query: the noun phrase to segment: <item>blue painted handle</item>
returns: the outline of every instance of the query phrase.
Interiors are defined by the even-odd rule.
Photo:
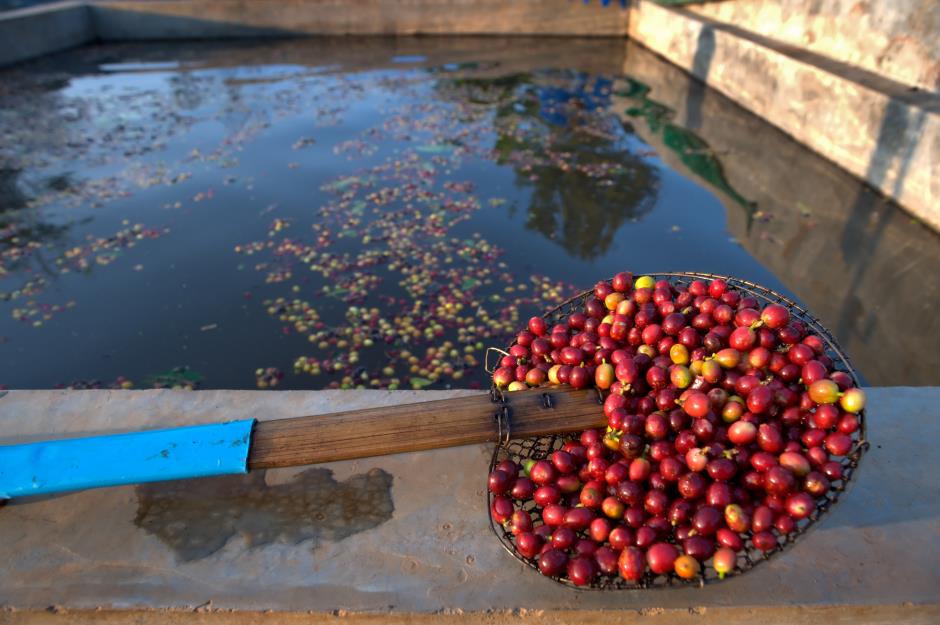
[[[70,439],[0,447],[0,498],[11,498],[89,488],[198,477],[247,473],[247,458],[254,419],[122,434]]]

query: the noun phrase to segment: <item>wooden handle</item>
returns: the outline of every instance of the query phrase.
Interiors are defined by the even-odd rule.
[[[259,422],[255,425],[248,457],[249,470],[302,465],[494,441],[498,438],[498,424],[495,417],[499,406],[492,402],[488,393],[410,404]],[[606,421],[595,390],[575,390],[566,387],[522,391],[505,394],[510,410],[510,431],[513,438],[568,432],[606,426]],[[549,396],[553,407],[544,407],[544,394]]]

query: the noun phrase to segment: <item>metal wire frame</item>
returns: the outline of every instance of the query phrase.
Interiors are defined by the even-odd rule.
[[[852,448],[840,461],[843,478],[831,481],[830,491],[816,500],[816,508],[810,516],[797,522],[796,529],[788,535],[779,534],[777,547],[767,553],[753,546],[750,532],[744,533],[745,549],[738,554],[736,570],[725,575],[725,579],[742,574],[782,552],[799,540],[846,492],[863,454],[870,447],[866,435],[865,410],[858,414],[859,428],[852,436]],[[783,295],[747,280],[717,274],[692,272],[645,273],[657,280],[669,280],[674,286],[687,285],[695,280],[725,280],[729,286],[766,304],[775,303],[786,306],[793,318],[805,324],[808,332],[815,333],[824,340],[826,353],[833,360],[833,369],[848,373],[856,387],[860,385],[859,378],[849,359],[834,337],[815,316],[797,303]],[[698,577],[689,581],[674,574],[656,575],[649,571],[637,584],[616,575],[599,575],[590,586],[578,586],[565,577],[551,577],[555,581],[566,586],[583,590],[635,590],[712,584],[721,580],[711,566],[704,566]],[[489,467],[490,473],[501,460],[510,459],[520,465],[527,459],[544,459],[553,451],[561,448],[566,441],[576,439],[578,434],[558,435],[514,439],[506,435],[501,422],[501,438],[494,450]],[[516,550],[512,534],[495,521],[492,515],[493,495],[487,490],[487,512],[492,530],[506,551],[516,559],[538,572],[537,562],[523,556]],[[572,313],[583,310],[584,302],[594,294],[590,288],[567,300],[543,315],[549,326],[564,320]],[[507,396],[493,386],[490,398],[499,405],[498,414],[507,414],[506,404],[511,404],[511,393]],[[542,524],[539,509],[530,499],[521,507],[531,515],[534,526]]]

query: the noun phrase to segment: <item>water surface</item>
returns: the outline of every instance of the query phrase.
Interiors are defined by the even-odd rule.
[[[645,52],[611,41],[466,38],[110,45],[84,48],[0,71],[0,383],[12,388],[108,386],[196,386],[204,388],[461,387],[483,384],[483,347],[502,345],[521,321],[617,271],[696,270],[741,276],[798,298],[832,327],[869,383],[924,384],[939,382],[937,357],[915,339],[938,329],[931,310],[940,297],[922,278],[939,269],[937,237],[848,177]],[[858,194],[864,205],[798,197],[773,160],[783,154],[802,177],[818,177],[815,193]],[[762,136],[767,164],[747,156],[756,136]],[[871,289],[885,275],[892,276],[890,294]],[[896,340],[898,327],[914,338]]]

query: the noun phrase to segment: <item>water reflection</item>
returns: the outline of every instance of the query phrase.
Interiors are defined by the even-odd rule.
[[[657,149],[670,166],[683,173],[694,174],[721,198],[727,208],[729,230],[753,256],[771,270],[835,335],[869,383],[876,385],[923,385],[940,383],[940,350],[926,348],[924,341],[940,334],[940,282],[930,277],[940,275],[940,237],[916,222],[899,207],[870,190],[858,180],[711,90],[700,91],[686,74],[638,46],[630,44],[623,71],[644,85],[641,93],[625,88],[619,104],[626,118],[637,119],[636,112],[651,97],[659,106],[675,112],[673,119],[688,119],[691,111],[699,124],[696,133],[720,156],[721,180],[711,180],[667,147],[660,126],[647,120],[637,124],[637,133]]]
[[[16,272],[31,277],[26,284],[19,284],[15,290],[10,292],[0,291],[0,301],[18,298],[23,290],[29,291],[31,283],[35,289],[40,281],[55,277],[56,271],[45,257],[44,248],[61,246],[69,229],[68,225],[50,223],[44,219],[43,212],[30,207],[31,194],[23,191],[19,169],[0,168],[0,256],[3,260],[4,274]],[[45,187],[59,192],[69,187],[68,176],[54,176],[45,181]]]
[[[599,257],[609,249],[617,232],[624,223],[640,219],[653,208],[660,185],[658,172],[629,146],[626,137],[629,130],[609,114],[612,84],[610,79],[577,72],[556,72],[540,71],[487,78],[454,78],[440,81],[438,88],[445,96],[493,106],[496,162],[513,167],[517,186],[531,189],[525,222],[527,228],[560,245],[569,254],[587,261]]]
[[[692,130],[674,123],[675,111],[649,96],[650,86],[629,77],[624,77],[622,88],[617,91],[615,95],[628,99],[633,104],[623,112],[631,118],[640,118],[644,120],[648,129],[660,138],[664,147],[677,156],[682,163],[701,180],[718,189],[746,209],[750,210],[752,203],[741,195],[727,181],[720,161],[712,151],[708,143]]]

